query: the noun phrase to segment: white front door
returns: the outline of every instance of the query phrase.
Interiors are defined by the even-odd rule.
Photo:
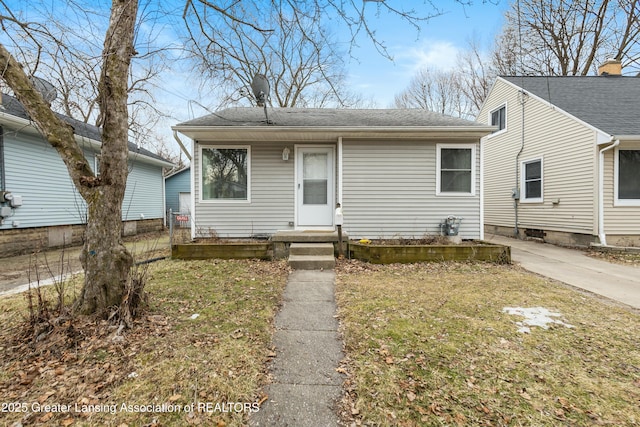
[[[335,174],[334,159],[334,146],[322,146],[308,147],[297,147],[296,162],[296,171],[297,227],[313,229],[332,228],[335,204],[335,187],[334,178]]]

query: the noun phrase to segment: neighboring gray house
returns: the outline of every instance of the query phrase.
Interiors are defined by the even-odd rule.
[[[597,76],[537,77],[499,77],[493,86],[478,116],[479,121],[496,124],[499,130],[483,139],[485,167],[485,225],[487,233],[538,237],[552,243],[588,245],[594,243],[629,246],[640,246],[640,78],[621,76],[619,61],[609,61]]]
[[[463,218],[459,234],[465,239],[482,239],[481,138],[495,128],[422,110],[381,110],[277,108],[268,110],[268,124],[262,108],[232,108],[176,125],[173,129],[192,139],[192,237],[201,237],[214,233],[221,237],[247,237],[253,235],[272,235],[281,231],[333,230],[336,203],[343,205],[344,229],[351,238],[416,237],[440,234],[440,223],[450,215]]]
[[[9,95],[2,94],[0,109],[0,190],[7,195],[0,204],[0,255],[28,251],[80,242],[86,221],[86,207],[84,201],[73,185],[63,161],[53,147],[45,141],[18,101]],[[162,229],[164,216],[163,169],[173,167],[171,163],[148,151],[130,144],[130,166],[122,213],[125,235]],[[97,166],[100,152],[100,131],[97,127],[66,117],[60,116],[74,127],[77,142],[81,145],[90,164]]]
[[[165,207],[168,215],[170,211],[176,214],[191,215],[191,171],[190,166],[187,166],[170,174],[165,177],[165,195],[166,205]]]

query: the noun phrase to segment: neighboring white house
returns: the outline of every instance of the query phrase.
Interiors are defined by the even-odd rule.
[[[498,126],[498,130],[484,138],[485,229],[487,233],[538,237],[552,243],[586,245],[593,243],[630,246],[640,246],[640,78],[621,76],[620,62],[610,61],[603,66],[599,76],[533,77],[499,77],[494,84],[478,116],[478,121]]]
[[[20,103],[12,97],[2,93],[0,112],[0,256],[81,242],[86,216],[86,205],[70,179],[67,169],[56,150],[42,137]],[[148,151],[130,144],[129,171],[122,213],[125,235],[163,229],[164,209],[163,169],[173,167],[172,163]],[[97,127],[67,117],[59,116],[73,126],[77,141],[81,145],[88,161],[98,170],[101,134]]]
[[[492,131],[493,127],[417,109],[413,110],[291,109],[268,109],[268,123],[262,108],[232,108],[176,125],[173,129],[192,139],[192,236],[201,237],[214,233],[221,237],[248,237],[254,235],[269,235],[288,230],[333,230],[336,204],[341,204],[344,214],[344,229],[352,238],[417,237],[440,234],[440,224],[449,216],[462,217],[460,236],[465,239],[482,239],[481,137]]]

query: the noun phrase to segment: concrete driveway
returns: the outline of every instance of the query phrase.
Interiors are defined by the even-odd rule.
[[[485,240],[496,243],[511,246],[512,260],[527,270],[565,283],[611,299],[636,308],[640,308],[640,268],[611,263],[589,257],[579,250],[564,248],[534,241],[524,241],[511,238],[486,234]]]

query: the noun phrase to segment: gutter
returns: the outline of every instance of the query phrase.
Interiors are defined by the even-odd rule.
[[[178,136],[177,131],[176,129],[173,129],[173,135],[175,140],[176,140],[180,147],[183,153],[185,154],[189,161],[193,160],[190,154],[187,150],[183,143]]]
[[[38,135],[45,141],[45,139],[35,125],[33,121],[19,117],[0,111],[0,118],[5,123],[20,127],[22,131]],[[173,163],[150,157],[140,153],[128,150],[128,158],[133,159],[141,160],[147,163],[155,164],[164,167],[174,167]],[[87,142],[93,149],[100,149],[102,145],[101,141],[96,140],[92,138],[74,133],[74,138],[81,148],[85,147]]]
[[[604,227],[604,152],[617,147],[620,143],[620,139],[613,137],[611,139],[611,145],[608,146],[599,150],[599,163],[598,190],[599,194],[598,199],[598,235],[601,246],[607,246],[606,239],[606,235]]]
[[[309,127],[301,126],[184,126],[178,125],[171,128],[174,132],[178,132],[194,140],[204,137],[215,137],[233,141],[245,140],[244,135],[252,133],[255,141],[293,141],[300,142],[300,134],[306,135],[304,142],[315,141],[335,142],[339,137],[354,140],[370,140],[371,138],[390,139],[401,137],[420,140],[426,137],[443,138],[481,138],[495,130],[495,126],[439,126],[423,127],[419,126],[391,127],[334,127],[326,126],[322,127],[314,126]]]

